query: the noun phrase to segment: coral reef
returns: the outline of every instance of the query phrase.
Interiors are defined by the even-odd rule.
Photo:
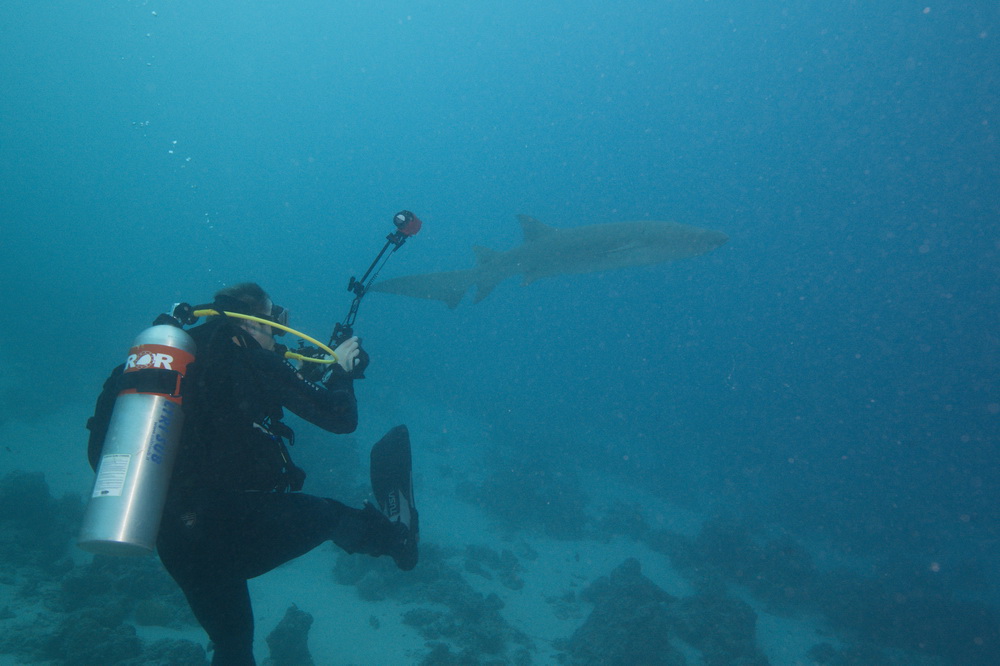
[[[708,520],[694,540],[663,531],[651,532],[647,539],[650,546],[664,553],[701,588],[717,588],[720,580],[740,584],[777,613],[792,614],[804,612],[823,614],[832,627],[857,645],[830,658],[830,664],[855,663],[857,654],[879,653],[884,663],[893,663],[893,649],[906,652],[900,663],[915,663],[937,658],[964,666],[1000,664],[1000,618],[994,609],[976,601],[960,599],[928,571],[906,568],[881,568],[874,574],[845,569],[820,571],[805,549],[785,535],[771,538],[762,530],[752,531],[751,525],[729,517]]]
[[[767,666],[768,662],[756,645],[756,614],[745,602],[728,595],[721,589],[700,593],[688,598],[678,599],[664,591],[642,573],[639,561],[630,557],[609,574],[594,581],[580,596],[582,600],[593,604],[594,608],[585,621],[564,644],[563,662],[576,666],[607,664],[638,664],[682,666],[686,663],[683,654],[671,641],[672,635],[701,652],[700,663],[706,666]]]
[[[401,572],[390,562],[343,555],[339,558],[334,571],[335,578],[340,584],[354,585],[362,598],[369,600],[393,599],[407,603],[440,604],[437,608],[420,607],[408,610],[403,617],[405,623],[413,627],[428,641],[445,641],[459,648],[465,659],[473,655],[486,661],[463,661],[455,663],[488,663],[493,660],[513,659],[517,648],[530,648],[531,643],[527,636],[509,625],[500,612],[504,604],[495,594],[484,595],[472,588],[457,568],[448,563],[448,558],[460,555],[426,543],[422,548],[420,566],[410,572]],[[449,645],[436,649],[437,659],[452,659]],[[450,663],[445,660],[432,663]]]
[[[864,643],[872,643],[945,658],[951,662],[970,666],[1000,663],[1000,618],[994,610],[979,602],[959,599],[927,575],[899,571],[885,572],[877,578],[863,577],[848,570],[837,570],[819,575],[818,606],[834,626],[850,632]]]
[[[155,558],[127,558],[95,557],[85,565],[75,565],[67,550],[78,529],[84,506],[78,497],[70,495],[58,500],[52,497],[42,474],[11,472],[0,481],[0,583],[16,590],[17,607],[0,610],[3,629],[0,633],[0,653],[16,655],[19,664],[44,663],[53,666],[112,664],[124,666],[194,666],[207,663],[203,647],[186,641],[160,641],[144,647],[133,624],[178,627],[194,624],[194,619],[182,595]]]
[[[24,617],[15,617],[0,634],[0,653],[17,655],[20,663],[43,663],[64,666],[100,664],[131,666],[194,666],[207,663],[204,648],[188,641],[159,641],[144,647],[132,623],[179,627],[192,624],[194,620],[183,598],[156,562],[150,558],[127,559],[96,557],[90,564],[73,568],[58,579],[39,577],[41,569],[24,569],[20,596],[27,602],[37,602],[42,609]]]
[[[20,663],[55,663],[61,666],[90,666],[94,664],[120,664],[141,654],[142,646],[133,626],[123,623],[119,610],[114,608],[105,610],[99,608],[76,611],[64,614],[41,614],[16,624],[0,636],[0,652],[18,655]]]
[[[116,610],[103,613],[96,609],[88,609],[73,612],[63,616],[54,633],[45,641],[42,656],[52,659],[60,659],[65,666],[89,666],[95,664],[115,664],[140,655],[142,651],[142,645],[133,627],[123,622]]]
[[[717,517],[705,522],[699,535],[691,543],[681,547],[683,556],[673,553],[675,563],[688,569],[710,567],[707,576],[721,575],[728,580],[744,585],[758,598],[766,602],[770,608],[778,612],[806,604],[815,595],[817,582],[814,562],[806,550],[786,536],[770,539],[755,534],[749,525],[730,517]]]
[[[70,495],[58,500],[52,497],[42,473],[14,471],[5,475],[0,481],[0,567],[14,567],[28,565],[48,570],[64,566],[60,560],[65,557],[71,539],[82,515],[83,507],[79,497]]]
[[[484,659],[467,648],[456,654],[452,652],[449,644],[438,642],[431,642],[427,644],[432,650],[419,662],[419,666],[528,666],[532,663],[530,655],[527,649],[521,648],[505,659]]]
[[[600,578],[584,591],[583,598],[595,604],[594,609],[581,627],[569,638],[567,663],[577,666],[631,666],[638,664],[653,666],[685,666],[684,657],[669,642],[672,619],[667,606],[675,599],[642,574],[638,560],[630,558],[621,564],[606,577]]]
[[[524,583],[519,574],[521,567],[519,561],[512,551],[505,549],[498,553],[490,547],[482,545],[470,545],[466,547],[465,560],[465,570],[492,581],[495,573],[498,580],[506,587],[513,590],[523,589]]]
[[[182,593],[163,568],[157,559],[150,557],[126,558],[95,556],[89,565],[77,567],[60,580],[58,602],[53,609],[64,611],[92,608],[117,608],[122,618],[133,616],[137,624],[178,628],[197,624]]]
[[[814,666],[945,666],[946,662],[937,658],[913,654],[913,653],[882,649],[872,645],[856,645],[838,649],[827,643],[816,644],[807,654]]]
[[[730,666],[736,664],[743,666],[764,666],[768,662],[757,648],[755,631],[757,616],[747,603],[721,591],[702,593],[681,600],[672,606],[671,611],[674,627],[679,637],[702,652],[705,666]]]
[[[314,662],[308,648],[308,633],[313,623],[313,615],[299,609],[294,604],[286,610],[285,615],[276,627],[266,638],[270,653],[270,659],[269,666],[313,666]]]
[[[123,662],[120,666],[208,666],[208,662],[205,649],[200,645],[187,640],[181,640],[162,639],[153,642],[144,648],[140,657],[130,661]]]

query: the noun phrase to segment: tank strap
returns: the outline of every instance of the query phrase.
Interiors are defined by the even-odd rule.
[[[181,384],[182,376],[180,372],[173,370],[152,368],[124,373],[119,380],[118,393],[125,391],[133,391],[137,393],[148,393],[166,395],[173,397],[181,397]]]

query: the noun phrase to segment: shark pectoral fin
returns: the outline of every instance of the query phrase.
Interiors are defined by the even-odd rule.
[[[556,228],[549,226],[530,216],[524,215],[517,215],[518,219],[522,227],[524,242],[526,243],[537,240],[545,236],[557,232]]]
[[[464,296],[466,289],[461,289],[460,291],[456,289],[451,291],[443,299],[449,309],[456,309]]]
[[[488,296],[497,285],[505,279],[504,276],[490,275],[477,280],[476,284],[477,288],[473,302],[478,303]]]
[[[476,245],[472,248],[476,256],[477,264],[479,266],[489,265],[494,262],[501,253],[497,251],[487,247]]]

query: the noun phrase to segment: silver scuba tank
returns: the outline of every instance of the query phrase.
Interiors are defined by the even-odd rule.
[[[95,481],[85,514],[78,544],[84,550],[107,555],[141,555],[154,550],[172,470],[177,454],[184,419],[182,405],[182,382],[196,351],[195,341],[183,329],[169,325],[155,325],[138,334],[129,352],[103,447]]]

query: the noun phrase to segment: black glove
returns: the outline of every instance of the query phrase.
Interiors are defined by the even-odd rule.
[[[352,379],[361,379],[365,378],[364,371],[368,366],[370,362],[370,357],[363,347],[359,347],[358,352],[358,356],[356,360],[355,365],[352,371],[349,375]]]

